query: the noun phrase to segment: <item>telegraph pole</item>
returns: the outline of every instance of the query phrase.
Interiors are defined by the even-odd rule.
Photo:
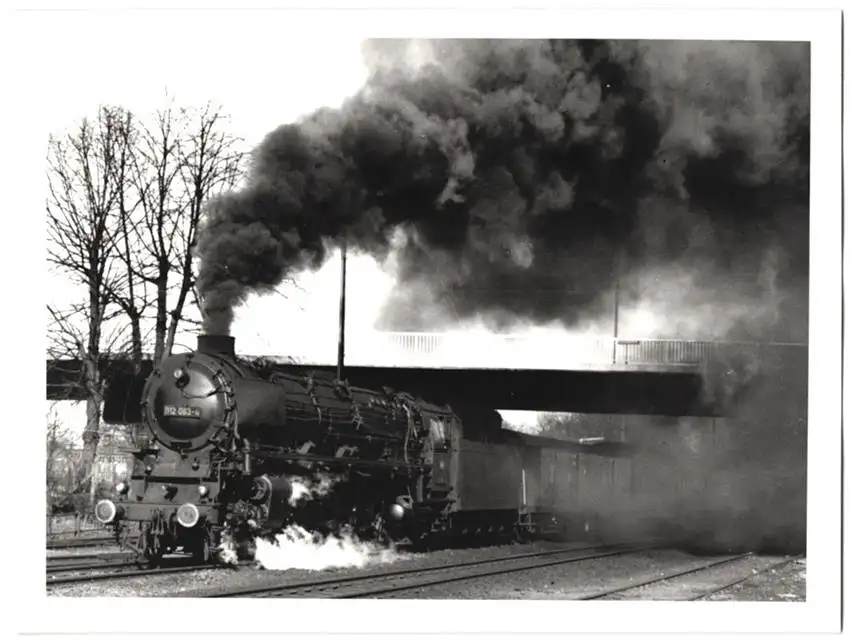
[[[342,239],[341,254],[341,284],[339,308],[339,331],[338,344],[337,367],[337,380],[343,380],[345,341],[345,323],[346,301],[346,274],[347,252],[347,234]]]
[[[617,344],[619,320],[620,279],[621,263],[619,253],[615,259],[614,270],[615,274],[614,289],[613,329],[613,336],[614,334],[612,353],[612,363],[616,363]]]

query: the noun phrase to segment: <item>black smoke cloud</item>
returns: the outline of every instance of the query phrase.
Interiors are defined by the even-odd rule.
[[[255,152],[246,187],[211,203],[199,245],[201,264],[199,278],[208,333],[227,331],[235,307],[251,292],[266,292],[291,273],[323,264],[327,251],[346,237],[350,246],[383,257],[397,228],[407,233],[397,256],[401,286],[384,311],[383,324],[399,329],[423,330],[421,312],[403,296],[425,286],[435,298],[446,300],[459,318],[483,315],[569,323],[602,307],[618,261],[621,272],[686,261],[718,277],[759,271],[766,254],[780,252],[778,283],[808,278],[808,229],[809,51],[806,43],[518,41],[371,41],[363,49],[371,74],[365,87],[338,110],[324,110],[271,132]]]

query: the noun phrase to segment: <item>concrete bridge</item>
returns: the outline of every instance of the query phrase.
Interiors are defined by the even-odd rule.
[[[804,344],[642,339],[544,333],[524,335],[502,335],[467,333],[346,333],[345,377],[354,384],[372,388],[384,386],[410,391],[435,401],[460,401],[506,409],[529,409],[594,413],[629,413],[671,415],[722,415],[723,410],[704,408],[705,373],[726,372],[725,363],[744,357],[764,362],[779,359],[805,371],[808,347]],[[109,383],[105,416],[120,413],[131,422],[141,394],[141,384],[153,366],[148,360],[138,375],[132,374],[125,360],[104,360],[103,368]],[[295,372],[335,369],[337,346],[301,338],[287,356],[265,356],[289,364]],[[83,399],[77,360],[48,361],[47,399]],[[236,337],[236,352],[250,358],[241,351]]]

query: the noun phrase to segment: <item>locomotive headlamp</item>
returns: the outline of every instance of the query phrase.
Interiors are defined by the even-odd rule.
[[[149,474],[152,473],[153,469],[152,465],[149,464],[144,468],[145,474]]]
[[[120,495],[122,495],[126,493],[129,489],[129,485],[128,485],[124,482],[118,482],[115,487],[115,491]]]
[[[206,497],[209,493],[209,489],[205,484],[204,486],[203,484],[198,486],[198,492],[201,497]]]
[[[194,527],[198,522],[200,517],[200,513],[197,507],[191,503],[185,503],[178,508],[177,513],[177,520],[180,525],[186,528]]]
[[[182,368],[176,368],[172,374],[175,380],[175,384],[178,388],[182,388],[188,383],[189,377],[188,373]]]
[[[401,505],[395,503],[389,507],[389,516],[395,520],[400,520],[404,517],[405,511]]]
[[[103,524],[109,524],[114,520],[117,513],[117,509],[115,505],[111,500],[103,499],[96,504],[94,512],[96,519]]]

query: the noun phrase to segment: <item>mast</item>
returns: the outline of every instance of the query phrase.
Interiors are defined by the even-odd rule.
[[[337,380],[343,380],[345,345],[345,323],[346,301],[346,274],[347,252],[347,236],[343,236],[341,251],[341,285],[339,307],[339,327],[337,363]]]

